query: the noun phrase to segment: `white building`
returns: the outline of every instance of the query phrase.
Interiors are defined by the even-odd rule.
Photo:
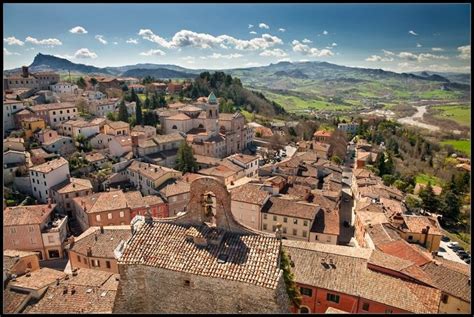
[[[78,87],[77,85],[63,82],[59,82],[61,83],[57,83],[50,86],[50,90],[56,93],[61,94],[76,94],[78,91]]]
[[[112,138],[108,143],[110,155],[116,157],[120,157],[125,154],[132,151],[132,140],[131,136],[130,136],[124,135],[126,136],[117,136]]]
[[[61,157],[60,158],[35,166],[31,167],[29,171],[30,179],[31,186],[33,195],[38,201],[42,203],[46,203],[51,195],[50,188],[62,182],[66,181],[69,177],[69,166],[68,161]]]
[[[11,130],[15,128],[14,114],[19,111],[25,108],[22,101],[5,101],[4,99],[3,104],[3,127],[4,131],[6,131]]]
[[[357,129],[359,126],[359,124],[357,123],[339,123],[338,125],[338,129],[346,133],[352,133],[350,134],[356,133]]]
[[[44,104],[36,105],[31,107],[35,114],[44,120],[53,128],[57,127],[63,122],[73,119],[77,119],[78,111],[76,107],[73,103],[65,102],[64,103]]]
[[[243,168],[244,168],[245,174],[246,177],[255,178],[258,176],[258,166],[259,156],[254,156],[242,154],[236,154],[229,156],[227,159],[233,163]]]
[[[157,165],[136,161],[134,160],[130,166],[126,169],[127,176],[132,185],[136,187],[144,195],[151,195],[158,194],[158,189],[162,184],[168,180],[173,178],[177,179],[181,176],[181,172],[177,171],[173,169],[164,167]]]
[[[99,123],[95,122],[88,122],[84,120],[70,120],[65,122],[60,125],[58,130],[60,134],[74,138],[75,138],[80,134],[84,135],[87,138],[100,133],[100,128]]]
[[[116,106],[117,108],[119,104],[119,100],[115,98],[115,99],[96,100],[91,102],[89,105],[89,112],[99,117],[106,117],[108,113],[112,113],[115,112]]]

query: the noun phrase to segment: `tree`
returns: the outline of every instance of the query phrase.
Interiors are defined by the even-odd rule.
[[[115,113],[111,112],[108,112],[106,116],[108,120],[113,121],[117,121],[117,115]]]
[[[341,158],[338,158],[340,157],[334,155],[334,156],[331,157],[331,161],[339,165],[343,163],[342,162]]]
[[[90,79],[91,84],[94,86],[98,83],[97,79],[93,77],[93,78]]]
[[[176,169],[184,173],[189,172],[193,172],[197,171],[198,167],[197,163],[192,151],[192,147],[188,145],[185,141],[183,141],[178,149],[175,169]]]
[[[85,79],[82,77],[81,77],[77,80],[76,84],[77,84],[79,88],[84,89],[87,85]]]
[[[145,112],[143,120],[145,125],[156,126],[157,122],[157,120],[155,115],[152,111],[148,111],[146,112]]]
[[[140,99],[138,98],[136,102],[136,124],[138,125],[142,125],[143,121],[141,105]]]
[[[150,109],[151,105],[151,102],[149,98],[148,99],[148,95],[146,99],[145,98],[144,107],[146,109]]]
[[[119,110],[118,119],[119,121],[128,122],[129,116],[127,109],[127,108],[123,99],[122,100],[119,106]]]
[[[128,85],[124,84],[122,87],[122,91],[126,92],[127,91],[129,90]]]
[[[428,182],[427,186],[423,189],[420,191],[419,196],[422,200],[422,204],[421,206],[425,211],[432,212],[432,213],[437,211],[439,203],[438,199],[435,195],[433,189],[431,185],[431,182]]]
[[[443,212],[444,216],[448,217],[454,220],[458,220],[460,213],[460,209],[461,203],[459,198],[453,191],[449,190],[444,193],[442,202]]]
[[[167,104],[166,100],[164,95],[160,95],[159,99],[158,100],[158,107],[162,108],[166,106]],[[170,101],[172,100],[172,96],[171,95]]]
[[[134,101],[136,102],[138,99],[138,97],[134,89],[132,87],[131,92],[131,99],[132,103]]]
[[[20,95],[17,95],[16,98],[17,101],[21,101],[21,99]]]

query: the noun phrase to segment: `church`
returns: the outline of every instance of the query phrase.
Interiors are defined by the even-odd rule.
[[[194,154],[219,158],[223,158],[235,153],[242,152],[253,141],[253,132],[251,128],[245,124],[245,118],[240,112],[230,113],[219,113],[219,105],[216,97],[212,91],[208,98],[202,97],[197,100],[197,102],[191,105],[185,105],[175,110],[160,112],[160,117],[163,134],[169,134],[179,132],[186,134],[186,141],[192,146]]]

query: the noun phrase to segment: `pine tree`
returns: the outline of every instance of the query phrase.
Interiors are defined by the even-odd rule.
[[[193,154],[191,146],[190,146],[184,141],[183,141],[180,146],[177,153],[176,167],[174,168],[184,173],[189,172],[193,172],[197,171],[198,166],[196,162],[196,160]]]
[[[432,187],[430,182],[429,181],[427,185],[424,189],[423,188],[419,194],[419,195],[422,200],[422,207],[425,211],[432,212],[436,212],[438,208],[439,203],[438,199],[435,195]]]
[[[134,89],[132,87],[131,92],[131,99],[132,103],[134,101],[136,102],[138,99],[138,97]]]
[[[118,119],[119,121],[128,122],[129,116],[126,105],[125,104],[124,100],[122,100],[119,106],[119,110]]]
[[[454,220],[457,220],[460,214],[460,209],[461,203],[459,198],[453,191],[449,190],[444,193],[443,206],[443,214],[448,217]]]
[[[149,98],[148,99],[148,95],[146,99],[145,98],[144,107],[146,109],[150,109],[151,105],[151,102]]]
[[[143,121],[142,112],[141,103],[139,99],[137,99],[136,104],[136,124],[138,125],[142,125]]]

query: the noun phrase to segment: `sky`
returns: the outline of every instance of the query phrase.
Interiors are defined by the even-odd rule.
[[[336,64],[356,67],[377,68],[399,72],[411,71],[456,72],[470,73],[470,4],[259,4],[255,5],[241,4],[4,4],[4,70],[31,64],[36,53],[49,54],[69,59],[73,62],[101,67],[132,65],[139,63],[172,64],[188,68],[224,69],[267,65],[281,61],[324,61]]]

